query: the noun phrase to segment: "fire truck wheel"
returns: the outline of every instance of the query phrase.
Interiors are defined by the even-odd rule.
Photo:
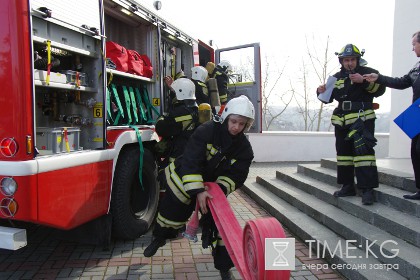
[[[139,237],[147,232],[155,218],[157,210],[159,194],[159,189],[157,181],[157,167],[152,152],[144,148],[142,176],[143,187],[140,183],[139,176],[139,163],[140,151],[138,145],[126,147],[122,150],[119,156],[115,171],[113,185],[111,200],[111,211],[113,219],[113,236],[122,239],[134,239]]]

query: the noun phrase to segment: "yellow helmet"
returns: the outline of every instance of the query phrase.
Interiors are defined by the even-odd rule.
[[[360,51],[355,45],[351,44],[347,44],[340,50],[341,51],[335,54],[337,54],[339,59],[346,57],[355,57],[359,58],[363,55]]]

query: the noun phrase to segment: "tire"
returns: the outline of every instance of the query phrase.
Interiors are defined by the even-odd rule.
[[[132,240],[137,238],[146,233],[153,222],[157,212],[159,193],[159,186],[157,180],[157,168],[154,157],[151,151],[144,148],[142,178],[144,191],[139,181],[139,163],[140,151],[138,145],[134,145],[124,148],[119,156],[115,170],[111,199],[112,229],[114,237],[121,239]]]

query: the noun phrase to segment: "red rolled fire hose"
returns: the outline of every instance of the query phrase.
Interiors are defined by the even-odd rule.
[[[208,188],[208,192],[214,197],[208,200],[208,204],[214,220],[228,252],[236,268],[244,280],[258,280],[262,279],[271,280],[281,280],[290,279],[290,270],[265,270],[265,238],[286,238],[285,233],[280,223],[274,218],[261,218],[248,221],[243,231],[237,220],[224,193],[216,183],[204,183]],[[197,202],[196,210],[187,226],[184,236],[192,240],[196,240],[196,233],[198,229],[198,204]]]

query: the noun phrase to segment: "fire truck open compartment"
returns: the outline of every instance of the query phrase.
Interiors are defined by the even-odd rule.
[[[158,65],[161,58],[163,69],[154,69],[154,81],[158,80],[160,76],[174,75],[182,69],[188,77],[191,75],[191,68],[194,64],[192,46],[193,42],[191,38],[174,27],[165,22],[142,10],[138,10],[132,5],[128,8],[123,5],[116,4],[114,1],[104,1],[105,19],[105,30],[107,41],[114,41],[128,49],[133,49],[140,53],[144,53],[148,55],[154,65]],[[124,1],[115,1],[119,3]]]
[[[134,88],[145,88],[151,100],[160,100],[159,104],[153,103],[159,109],[161,114],[167,110],[169,102],[169,94],[165,90],[161,82],[161,78],[167,76],[175,77],[178,72],[183,71],[186,76],[191,76],[191,67],[194,66],[193,47],[193,40],[170,24],[157,18],[146,10],[137,8],[133,1],[109,1],[104,1],[104,12],[105,32],[106,40],[114,42],[124,47],[128,50],[134,50],[141,54],[146,54],[150,59],[153,66],[153,76],[151,79],[126,73],[119,71],[107,69],[108,75],[108,81],[110,81],[118,87],[125,86]]]
[[[119,1],[103,0],[103,18],[99,17],[102,8],[91,0],[86,8],[91,12],[79,8],[75,14],[72,6],[67,2],[32,0],[32,27],[34,66],[36,147],[40,156],[45,155],[105,148],[106,142],[105,132],[113,126],[142,125],[151,125],[162,111],[166,111],[170,102],[168,93],[164,88],[160,78],[168,75],[174,77],[182,70],[186,76],[191,76],[191,67],[194,66],[193,39],[166,22],[144,9],[139,9],[133,1],[123,0]],[[149,59],[153,68],[152,78],[117,70],[106,66],[106,54],[105,41],[118,43],[127,50],[133,50]],[[71,134],[74,127],[80,129],[77,134]],[[46,16],[45,11],[51,11],[52,17]],[[47,64],[50,55],[50,70]],[[42,145],[54,141],[53,145]],[[74,0],[79,3],[86,2],[79,0]]]
[[[103,83],[101,78],[103,66],[102,53],[102,42],[101,37],[92,34],[82,29],[74,28],[71,22],[67,22],[45,18],[34,12],[32,18],[33,55],[34,59],[35,111],[36,148],[40,156],[104,148],[104,119],[99,108],[105,102],[103,92]],[[50,60],[51,67],[47,66]]]

